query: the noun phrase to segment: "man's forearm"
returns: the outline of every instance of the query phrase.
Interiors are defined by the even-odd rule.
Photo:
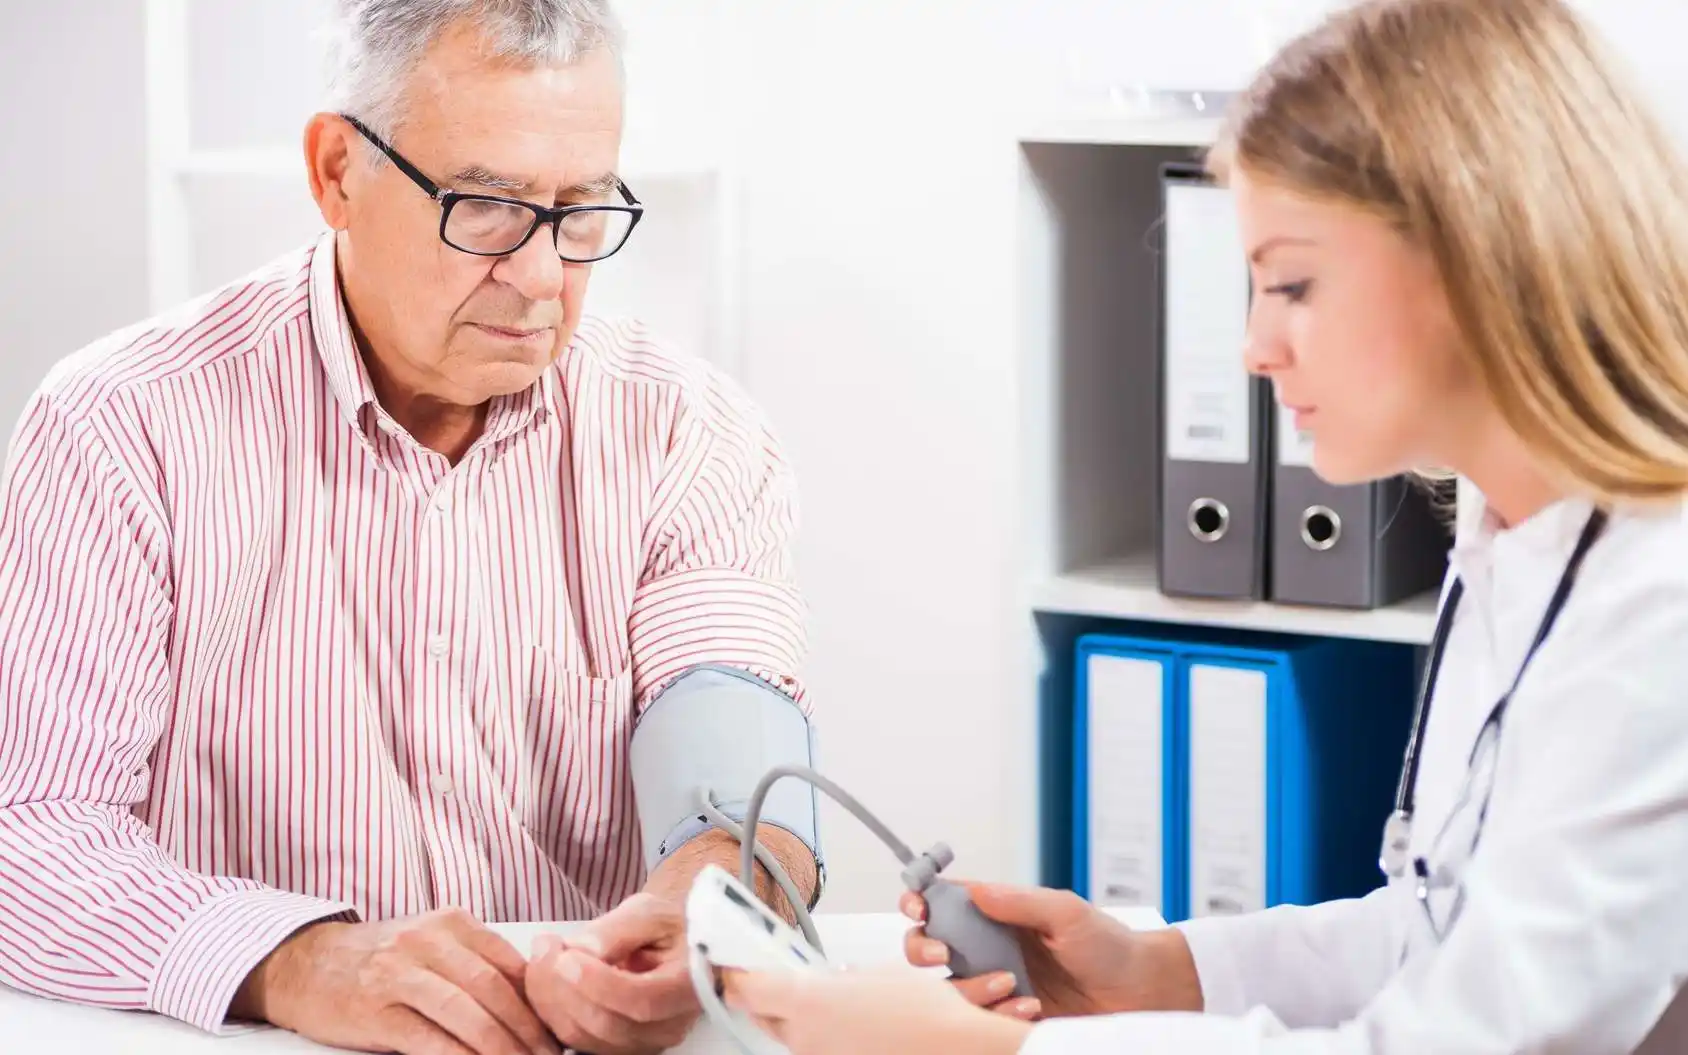
[[[737,876],[741,859],[740,843],[726,832],[717,829],[706,832],[677,849],[656,868],[646,883],[647,891],[677,902],[683,901],[695,877],[707,865],[716,864]],[[785,871],[807,904],[812,901],[818,880],[815,859],[806,845],[789,831],[771,826],[759,826],[760,841]],[[796,914],[765,867],[758,861],[755,871],[755,887],[758,897],[789,922],[795,922]]]

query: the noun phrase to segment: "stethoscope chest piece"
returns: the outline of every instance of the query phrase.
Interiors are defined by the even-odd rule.
[[[1384,826],[1379,864],[1384,874],[1391,878],[1401,878],[1406,874],[1411,838],[1412,823],[1410,812],[1398,808],[1390,814]]]

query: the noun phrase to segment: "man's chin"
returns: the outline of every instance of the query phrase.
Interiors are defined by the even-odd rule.
[[[474,371],[472,386],[488,399],[519,393],[531,387],[551,365],[549,359],[542,361],[522,361],[511,359],[502,359],[485,363]]]

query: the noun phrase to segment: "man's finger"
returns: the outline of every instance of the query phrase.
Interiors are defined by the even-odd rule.
[[[629,972],[577,951],[565,950],[552,961],[584,998],[634,1022],[647,1023],[660,1022],[692,1014],[699,1008],[687,965],[682,961],[671,962],[645,973]]]
[[[437,1025],[410,1008],[398,1006],[387,1009],[383,1017],[387,1019],[380,1044],[401,1055],[477,1055],[473,1050],[465,1046]]]
[[[531,992],[536,992],[536,1006],[542,1006],[554,1032],[568,1045],[577,1050],[598,1052],[623,1049],[630,1046],[635,1036],[635,1022],[589,998],[579,987],[580,965],[585,964],[608,969],[593,957],[577,950],[565,950],[532,966]]]
[[[434,972],[420,967],[406,972],[394,982],[393,994],[408,1007],[431,1021],[476,1055],[529,1055],[530,1049],[502,1026],[473,996]]]
[[[638,893],[607,913],[595,919],[564,940],[568,946],[579,949],[608,962],[618,962],[640,948],[675,938],[683,928],[683,921],[675,907],[653,896]]]
[[[527,960],[513,944],[467,913],[454,913],[445,917],[445,930],[457,938],[462,945],[475,953],[513,981],[520,982],[526,967]]]
[[[553,1052],[558,1050],[540,1019],[521,996],[512,980],[499,965],[481,957],[478,950],[456,943],[451,936],[442,935],[438,942],[429,944],[426,966],[472,1000],[498,1023],[502,1029],[520,1041],[528,1052]],[[524,973],[527,966],[516,955]],[[490,935],[502,943],[502,938]]]

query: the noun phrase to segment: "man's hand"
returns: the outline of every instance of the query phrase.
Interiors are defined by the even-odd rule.
[[[417,917],[374,923],[323,922],[303,929],[278,948],[250,974],[237,995],[230,1013],[236,1017],[268,1022],[329,1046],[417,1055],[525,1055],[560,1051],[521,994],[527,964],[514,947],[462,910],[446,910]]]
[[[686,962],[683,913],[677,903],[649,893],[639,893],[568,937],[541,936],[526,975],[526,994],[533,1007],[565,1045],[598,1055],[646,1055],[680,1045],[700,1014]]]

